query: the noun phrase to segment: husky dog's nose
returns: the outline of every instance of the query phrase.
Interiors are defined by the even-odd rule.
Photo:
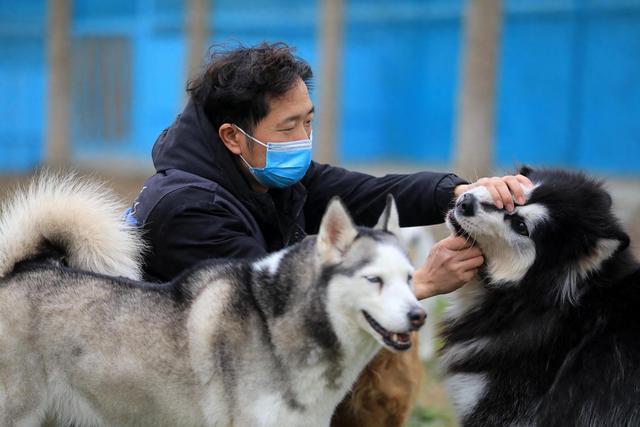
[[[456,205],[461,213],[465,216],[473,216],[475,212],[475,201],[476,199],[474,195],[469,193],[464,193],[458,201]]]
[[[411,330],[416,330],[420,328],[425,322],[427,315],[423,309],[419,307],[412,307],[408,313],[408,316],[411,327]]]

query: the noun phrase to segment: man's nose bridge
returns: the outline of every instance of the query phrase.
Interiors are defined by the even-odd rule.
[[[292,141],[298,141],[303,140],[310,139],[310,134],[307,134],[307,132],[304,125],[304,121],[301,121],[296,125],[294,134],[292,136]]]

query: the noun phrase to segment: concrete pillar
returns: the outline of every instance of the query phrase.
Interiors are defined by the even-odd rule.
[[[495,137],[495,109],[497,60],[499,52],[499,37],[501,29],[502,0],[468,0],[464,28],[463,60],[458,105],[458,113],[455,150],[455,171],[464,177],[471,180],[492,174],[494,166],[493,161]]]
[[[213,0],[187,0],[186,22],[188,50],[187,56],[186,73],[187,79],[193,78],[196,74],[200,72],[203,64],[204,57],[210,35],[209,28],[209,11],[213,9]]]
[[[343,0],[324,0],[320,2],[322,9],[322,18],[319,23],[320,50],[320,72],[317,86],[319,91],[318,97],[320,110],[317,115],[318,119],[316,128],[315,159],[322,163],[335,164],[337,160],[338,134],[340,123],[341,62],[343,38],[344,4]]]
[[[47,115],[47,126],[45,144],[45,161],[49,166],[58,167],[64,166],[70,163],[71,152],[70,148],[71,80],[71,41],[70,37],[72,0],[49,0],[48,4],[47,53],[48,78]]]

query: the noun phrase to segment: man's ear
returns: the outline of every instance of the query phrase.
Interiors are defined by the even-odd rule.
[[[230,151],[234,154],[239,155],[241,154],[241,143],[243,135],[236,127],[229,123],[223,123],[219,128],[218,133],[220,138],[229,151]]]
[[[379,218],[378,222],[375,227],[376,229],[380,229],[391,233],[399,237],[401,233],[399,223],[399,217],[396,205],[394,198],[391,193],[387,195],[385,210],[384,210]]]
[[[329,264],[338,263],[348,248],[357,236],[357,231],[350,217],[339,198],[334,197],[330,202],[326,211],[322,219],[317,239],[317,253],[322,264]]]

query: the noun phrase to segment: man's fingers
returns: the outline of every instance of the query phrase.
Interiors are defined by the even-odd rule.
[[[482,256],[475,256],[475,257],[468,259],[465,260],[459,263],[457,267],[459,267],[460,270],[465,272],[471,270],[476,270],[483,265],[484,261],[484,257]]]
[[[441,245],[446,248],[453,251],[458,251],[472,247],[472,243],[467,238],[459,236],[448,236],[448,237],[440,241]]]
[[[501,179],[495,182],[495,187],[499,195],[501,200],[507,211],[512,212],[514,209],[514,204],[511,192],[505,181]]]
[[[462,262],[462,261],[466,261],[475,258],[480,257],[484,256],[483,255],[480,249],[476,247],[469,247],[471,248],[460,250],[456,255],[456,259]]]
[[[503,209],[504,205],[502,201],[502,196],[501,198],[500,194],[496,188],[495,185],[489,184],[484,184],[485,187],[489,192],[491,196],[494,201],[495,206],[499,209]]]
[[[526,200],[525,200],[523,184],[514,176],[509,176],[504,178],[504,180],[508,186],[509,190],[518,204],[523,205]]]
[[[528,187],[532,187],[533,185],[532,181],[524,175],[519,174],[514,177],[519,181],[519,182]]]
[[[470,282],[477,274],[478,273],[478,269],[473,269],[465,272],[462,276],[462,280],[466,283]]]

